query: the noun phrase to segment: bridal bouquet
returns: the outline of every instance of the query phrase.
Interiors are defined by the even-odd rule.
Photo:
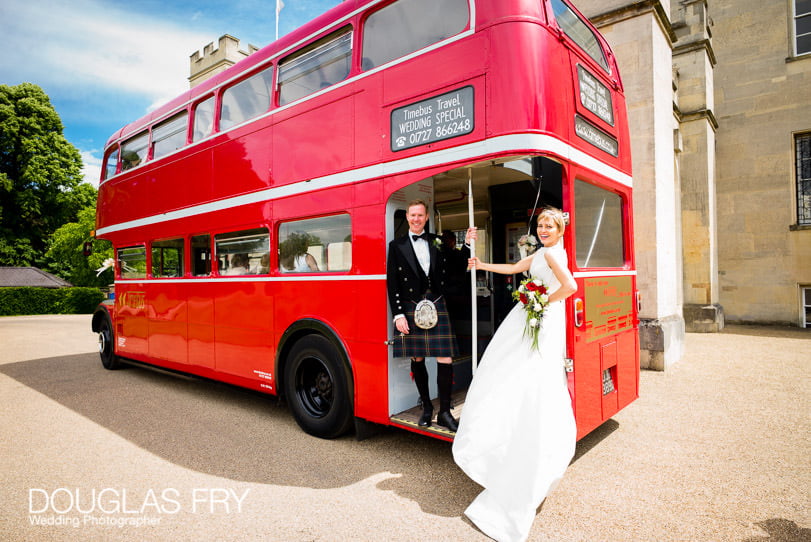
[[[531,336],[533,348],[538,349],[538,336],[541,326],[541,320],[549,302],[548,289],[541,279],[529,278],[522,281],[519,286],[512,294],[513,299],[520,302],[526,314],[526,325],[524,331],[525,335]]]

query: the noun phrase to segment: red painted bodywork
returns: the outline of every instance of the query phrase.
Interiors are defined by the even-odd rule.
[[[357,281],[356,277],[385,276],[386,258],[385,205],[392,192],[434,174],[486,159],[540,152],[531,146],[461,154],[438,163],[417,162],[416,168],[367,176],[339,186],[277,196],[241,205],[215,205],[236,196],[303,183],[514,134],[547,134],[631,178],[628,128],[621,82],[612,56],[610,75],[577,50],[551,22],[551,7],[538,0],[484,0],[475,2],[475,32],[449,44],[371,74],[362,74],[357,54],[348,80],[339,87],[283,108],[271,106],[272,113],[101,182],[98,199],[97,230],[117,247],[147,244],[152,240],[210,234],[260,226],[269,226],[272,248],[279,220],[347,212],[352,218],[352,269],[325,281],[316,275],[301,281],[262,281],[189,276],[179,279],[126,280],[117,275],[115,308],[111,309],[118,355],[270,393],[277,393],[279,363],[284,354],[284,339],[302,321],[315,320],[334,333],[344,347],[352,368],[355,417],[388,425],[387,306],[384,278]],[[637,397],[639,363],[637,327],[604,340],[588,343],[571,323],[567,346],[576,363],[571,384],[580,438]],[[107,149],[177,111],[187,109],[221,89],[223,84],[262,65],[276,64],[295,44],[316,39],[350,23],[355,29],[353,50],[360,50],[365,1],[347,1],[111,136]],[[391,110],[467,85],[474,87],[476,126],[471,134],[392,153],[388,136]],[[575,158],[551,148],[544,152],[564,164],[564,207],[572,208],[572,181],[581,169],[589,178],[622,194],[626,205],[626,270],[634,271],[631,188],[576,163]],[[616,123],[611,127],[580,105],[575,90],[577,64],[584,66],[612,90]],[[577,112],[620,142],[616,159],[573,134],[572,118]],[[601,350],[616,348],[618,394],[605,399],[600,392]],[[187,216],[167,215],[168,220],[133,222],[205,204],[215,204]],[[271,248],[270,279],[284,278],[277,270],[276,251]],[[566,236],[567,250],[573,255],[572,236]],[[572,271],[580,271],[570,255]]]

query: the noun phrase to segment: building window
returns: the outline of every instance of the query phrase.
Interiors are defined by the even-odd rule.
[[[811,0],[794,0],[794,40],[795,56],[811,53]]]
[[[811,225],[811,133],[800,134],[795,136],[795,156],[797,191],[797,221],[798,225]]]
[[[801,325],[805,328],[811,328],[811,286],[807,287],[801,287],[802,316],[802,320]]]

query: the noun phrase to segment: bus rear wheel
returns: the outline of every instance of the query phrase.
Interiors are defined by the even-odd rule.
[[[98,333],[98,345],[100,357],[103,367],[109,370],[114,370],[120,368],[121,364],[119,359],[114,352],[114,335],[111,322],[109,316],[105,315],[99,324]]]
[[[300,340],[292,349],[286,369],[284,378],[285,394],[294,417],[301,428],[309,434],[322,438],[335,438],[345,433],[350,427],[353,417],[352,403],[346,365],[342,361],[342,357],[335,346],[323,336],[313,335]]]

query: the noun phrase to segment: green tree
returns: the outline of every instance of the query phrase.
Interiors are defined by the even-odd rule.
[[[95,225],[95,207],[88,207],[79,211],[77,221],[65,224],[56,230],[50,239],[49,248],[44,259],[45,269],[70,282],[75,286],[106,286],[114,281],[112,267],[98,274],[97,269],[101,268],[105,260],[113,257],[113,251],[109,241],[101,240],[92,240],[92,253],[88,256],[84,256],[84,244],[91,241],[91,234]]]
[[[62,225],[76,219],[78,211],[93,204],[95,197],[95,188],[83,182],[80,152],[64,138],[62,121],[44,91],[38,85],[24,83],[15,86],[0,85],[0,265],[25,266],[33,264],[44,255],[50,235]]]

